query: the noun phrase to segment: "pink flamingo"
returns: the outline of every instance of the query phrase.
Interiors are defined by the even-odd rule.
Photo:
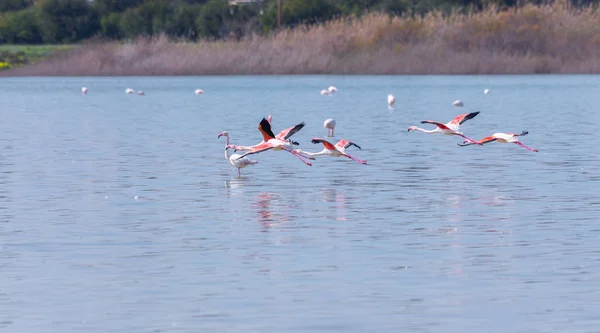
[[[282,138],[277,138],[273,133],[269,122],[267,119],[263,118],[259,124],[258,128],[263,137],[263,142],[259,144],[240,156],[242,158],[248,155],[263,152],[272,149],[277,151],[282,150],[287,151],[299,159],[308,166],[312,166],[312,164],[303,158],[308,158],[294,151],[292,144],[287,139],[292,135],[300,130],[304,127],[304,122],[295,126],[289,131],[287,135]],[[231,144],[228,148],[234,148]]]
[[[82,87],[81,89],[82,91],[82,95],[86,95],[88,90],[86,87]]]
[[[538,152],[538,150],[527,146],[521,143],[518,138],[520,136],[524,136],[528,134],[528,131],[522,131],[522,134],[506,133],[496,133],[491,136],[486,137],[474,143],[476,143],[481,145],[495,141],[502,143],[513,143],[523,147],[533,152]],[[460,146],[466,146],[475,144],[466,140],[461,144],[457,144]]]
[[[288,139],[299,130],[299,129],[293,132],[291,131],[293,130],[300,125],[297,125],[290,127],[279,132],[275,137],[276,138],[290,143],[295,145],[299,145],[299,143],[291,140],[292,139]],[[255,145],[251,146],[245,146],[231,145],[235,152],[236,151],[247,151],[253,149],[258,146],[266,142],[264,140],[259,143]],[[266,118],[270,125],[272,121],[272,116],[270,115]]]
[[[324,149],[321,152],[313,153],[302,151],[300,148],[295,151],[311,157],[320,156],[325,156],[338,157],[343,156],[351,159],[359,163],[363,164],[367,164],[366,160],[361,160],[354,157],[346,153],[345,150],[351,146],[355,146],[359,149],[361,149],[358,145],[353,142],[346,140],[341,140],[334,145],[327,141],[323,139],[319,138],[313,138],[311,142],[314,144],[322,143],[324,145]]]
[[[407,131],[416,130],[429,134],[436,133],[441,133],[445,135],[455,135],[460,136],[464,138],[474,144],[479,144],[474,140],[465,136],[462,132],[459,132],[459,126],[468,120],[473,118],[481,112],[477,111],[478,112],[474,112],[466,114],[462,114],[456,117],[449,122],[445,124],[429,120],[420,121],[423,123],[433,124],[437,126],[434,130],[427,130],[414,126],[409,127]]]

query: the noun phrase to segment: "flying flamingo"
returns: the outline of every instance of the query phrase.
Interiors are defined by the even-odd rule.
[[[230,157],[228,152],[229,146],[229,142],[230,138],[228,132],[225,131],[218,134],[218,139],[222,136],[226,136],[225,153],[225,157],[228,162],[233,166],[238,169],[238,177],[241,177],[241,169],[249,165],[254,165],[258,163],[258,161],[252,160],[246,157],[239,157],[242,155],[236,154],[232,154]]]
[[[363,164],[367,164],[367,161],[358,159],[354,157],[347,154],[345,150],[351,146],[355,146],[359,149],[361,149],[358,145],[353,142],[346,140],[341,140],[334,145],[327,141],[323,139],[319,138],[313,138],[311,142],[314,144],[322,143],[324,145],[324,149],[321,152],[313,153],[303,151],[300,149],[296,149],[296,152],[304,154],[313,157],[326,155],[324,156],[338,157],[343,156],[351,159],[359,163]]]
[[[82,87],[81,89],[82,91],[82,95],[86,95],[88,90],[86,87]]]
[[[277,151],[282,150],[289,152],[309,166],[313,164],[303,159],[308,157],[304,156],[304,154],[297,153],[293,148],[292,144],[287,140],[290,136],[302,129],[305,123],[301,123],[295,126],[289,131],[287,135],[282,138],[276,138],[271,129],[270,123],[267,119],[263,118],[259,124],[258,128],[262,135],[264,142],[254,147],[239,157],[242,158],[248,155],[263,152],[272,149]],[[230,144],[229,148],[234,148]]]
[[[518,139],[519,136],[524,136],[528,134],[528,131],[522,131],[522,134],[504,133],[496,133],[491,136],[486,137],[476,142],[476,143],[481,145],[495,141],[502,143],[514,143],[527,149],[533,152],[538,152],[538,150],[527,146],[521,143]],[[460,146],[466,146],[474,144],[466,140],[461,144],[457,144]]]
[[[391,108],[394,105],[395,101],[395,97],[391,94],[389,94],[387,100],[388,100],[388,104]]]
[[[282,130],[274,137],[281,140],[286,141],[294,145],[299,145],[299,143],[291,140],[290,137],[297,132],[297,131],[290,134],[290,132],[298,125]],[[250,150],[265,142],[264,140],[259,143],[253,146],[243,146],[231,145],[234,150],[237,151],[245,151]],[[271,125],[272,117],[270,114],[267,119],[267,120]]]
[[[329,137],[333,137],[334,135],[334,130],[336,123],[334,119],[326,119],[324,123],[324,127],[328,129],[328,135]]]
[[[427,130],[414,126],[409,127],[407,131],[416,130],[429,134],[436,133],[441,133],[445,135],[457,135],[462,137],[475,144],[480,144],[474,140],[467,137],[461,132],[459,132],[459,126],[468,120],[473,118],[481,112],[474,112],[460,115],[456,117],[449,122],[445,124],[429,120],[420,121],[422,123],[426,123],[433,124],[437,126],[434,130]]]

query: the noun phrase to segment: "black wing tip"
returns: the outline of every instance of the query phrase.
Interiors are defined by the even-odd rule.
[[[475,111],[477,112],[472,112],[467,115],[464,120],[468,120],[472,119],[477,116],[480,112],[481,111]]]
[[[362,148],[360,146],[353,142],[350,142],[350,145],[354,145],[356,147],[360,150],[362,150]]]
[[[529,132],[526,130],[522,130],[522,133],[519,135],[523,136],[528,134]]]
[[[428,123],[428,121],[424,121],[426,120],[422,121],[419,123],[424,124]]]
[[[310,141],[314,144],[322,143],[321,142],[321,140],[317,139],[313,139]]]

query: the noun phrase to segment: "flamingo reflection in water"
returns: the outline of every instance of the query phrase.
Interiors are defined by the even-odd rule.
[[[335,208],[335,217],[331,217],[327,216],[326,218],[330,219],[334,219],[338,221],[348,221],[346,216],[347,212],[347,207],[348,203],[345,195],[343,191],[340,191],[336,189],[322,189],[322,196],[325,202],[332,203],[333,205],[331,210],[334,211]]]
[[[257,200],[255,204],[253,204],[254,208],[257,208],[258,217],[258,221],[262,224],[264,228],[263,232],[272,227],[288,221],[292,220],[292,218],[285,214],[274,212],[272,205],[273,200],[277,201],[281,199],[275,195],[270,193],[262,192],[257,195]],[[281,207],[286,207],[288,206],[282,203]]]

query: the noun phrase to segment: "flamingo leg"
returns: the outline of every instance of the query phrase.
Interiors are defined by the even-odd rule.
[[[286,149],[284,150],[290,153],[309,166],[311,166],[313,165],[309,162],[304,160],[301,155],[296,152],[296,151],[290,149]]]
[[[366,160],[361,160],[350,155],[346,154],[342,155],[353,160],[359,163],[364,164],[365,164],[366,166],[367,162]]]
[[[295,150],[296,153],[300,156],[306,159],[311,160],[315,160],[315,158],[311,156],[305,154],[304,152]]]
[[[241,178],[241,170],[242,169],[238,168],[238,178]]]
[[[525,145],[520,142],[516,142],[514,143],[525,148],[533,152],[538,152],[538,150],[536,149],[534,149]]]
[[[473,144],[482,145],[483,145],[483,144],[476,141],[462,134],[455,133],[455,135],[458,135],[464,138]]]

